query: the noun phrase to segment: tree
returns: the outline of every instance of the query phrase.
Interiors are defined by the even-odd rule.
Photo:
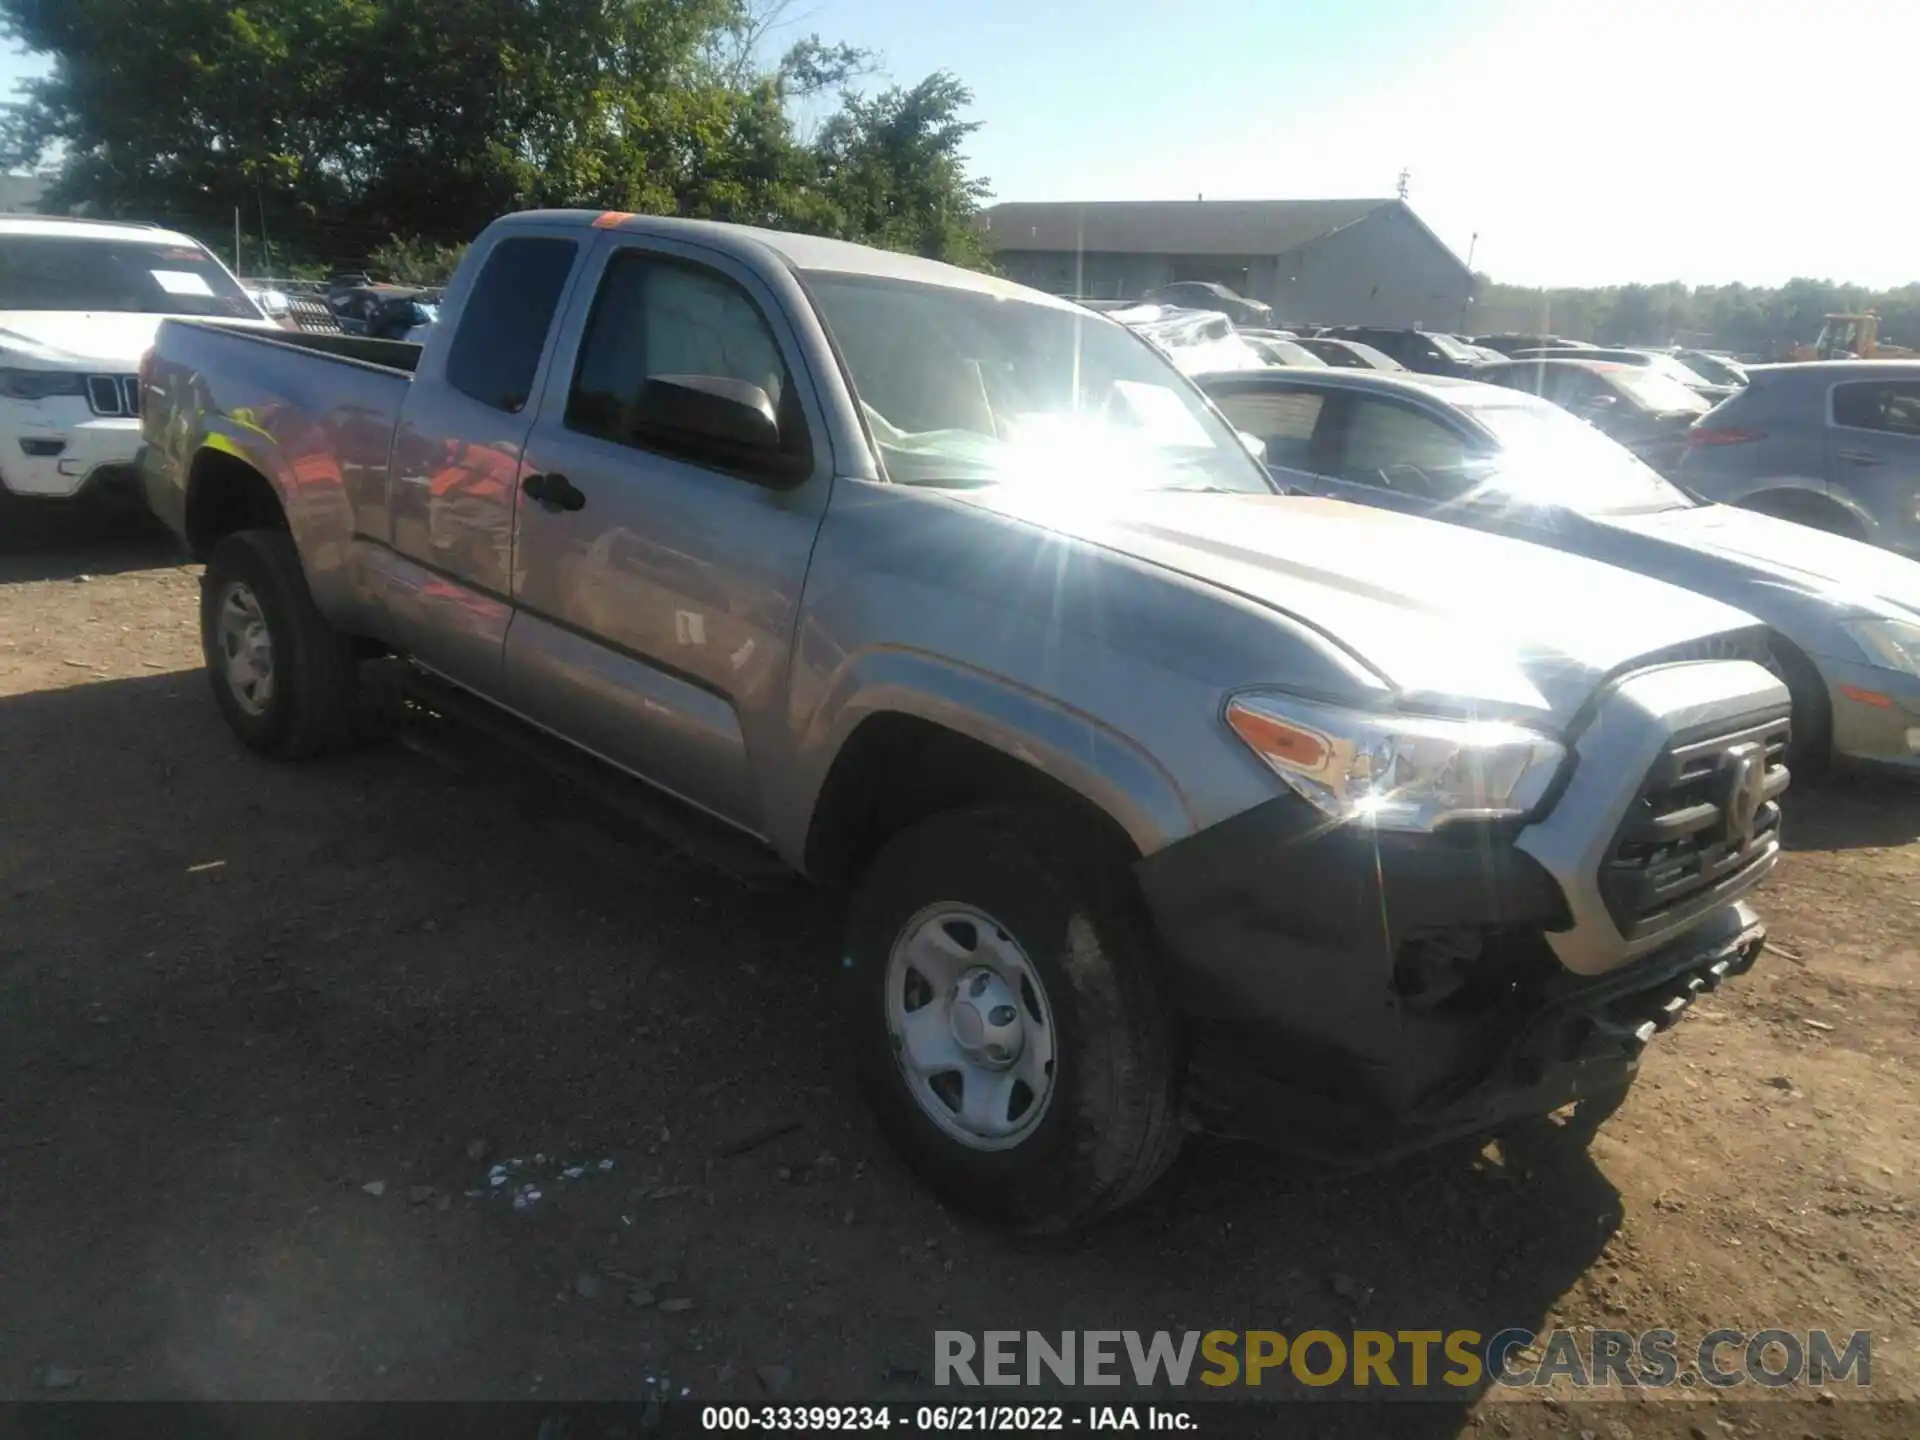
[[[1537,289],[1502,285],[1478,276],[1474,323],[1484,332],[1555,333],[1571,338],[1626,344],[1705,343],[1747,354],[1776,358],[1816,337],[1826,314],[1877,311],[1881,339],[1911,345],[1920,344],[1920,283],[1880,292],[1822,279],[1798,277],[1779,287],[1754,287],[1738,284],[1689,288],[1674,282],[1653,286]]]
[[[962,147],[979,125],[959,117],[972,98],[969,90],[949,73],[938,72],[909,89],[893,88],[870,100],[850,93],[822,129],[817,143],[822,189],[836,216],[836,234],[973,266],[986,265],[990,249],[973,220],[990,189],[986,181],[968,176]]]
[[[396,239],[374,249],[369,256],[368,270],[377,280],[404,285],[427,287],[443,287],[448,283],[468,248],[467,244],[445,245],[418,239]]]
[[[237,215],[252,244],[343,261],[361,260],[394,235],[441,245],[466,241],[494,215],[517,208],[571,205],[698,216],[806,229],[957,255],[984,188],[968,177],[956,145],[972,127],[958,117],[969,95],[947,76],[870,101],[849,93],[828,126],[835,146],[801,144],[790,112],[794,101],[848,86],[873,68],[869,52],[805,36],[769,65],[759,57],[782,14],[781,0],[0,0],[0,25],[10,39],[55,58],[53,70],[0,125],[0,163],[33,164],[57,149],[63,162],[50,198],[116,215],[164,219],[210,237],[224,236]]]

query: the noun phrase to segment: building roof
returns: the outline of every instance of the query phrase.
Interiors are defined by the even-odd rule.
[[[1287,253],[1363,219],[1381,208],[1404,203],[1393,199],[1206,201],[1009,202],[985,209],[982,223],[998,250],[1246,256]]]

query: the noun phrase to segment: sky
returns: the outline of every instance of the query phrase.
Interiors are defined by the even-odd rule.
[[[1505,283],[1578,285],[1664,281],[1775,284],[1799,274],[1887,287],[1920,279],[1920,193],[1903,147],[1920,117],[1910,93],[1920,42],[1919,0],[1131,0],[792,0],[787,36],[813,31],[880,51],[886,80],[909,85],[938,68],[952,71],[974,90],[972,163],[1001,200],[1388,197],[1405,168],[1412,207],[1455,253]],[[43,66],[34,57],[0,56],[0,91]]]
[[[1804,274],[1888,287],[1920,279],[1920,184],[1900,157],[1920,118],[1913,91],[1920,43],[1920,2],[1898,0],[1257,0],[795,0],[800,29],[881,49],[893,80],[909,84],[935,68],[953,70],[975,93],[973,162],[1001,200],[1389,197],[1404,167],[1414,210],[1460,257],[1507,283],[1585,285],[1633,281],[1774,284]]]

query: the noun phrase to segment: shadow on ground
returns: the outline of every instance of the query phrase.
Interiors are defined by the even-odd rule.
[[[0,754],[35,756],[13,781],[0,842],[0,1063],[7,1101],[0,1113],[0,1394],[29,1394],[40,1366],[83,1369],[88,1397],[626,1398],[659,1373],[704,1395],[758,1397],[755,1366],[790,1366],[795,1395],[926,1397],[935,1329],[1428,1329],[1538,1327],[1619,1225],[1619,1197],[1581,1149],[1561,1143],[1509,1152],[1505,1166],[1457,1149],[1366,1177],[1327,1176],[1240,1146],[1195,1144],[1167,1185],[1125,1217],[1067,1242],[1014,1241],[950,1216],[880,1146],[846,1080],[827,970],[839,924],[831,900],[806,890],[754,894],[602,819],[540,779],[454,773],[398,746],[301,767],[270,766],[231,744],[195,672],[0,699]],[[1455,1434],[1458,1407],[1399,1415],[1395,1433]],[[489,1164],[522,1161],[492,1185]]]
[[[1786,849],[1804,851],[1837,851],[1850,849],[1899,847],[1920,837],[1920,783],[1904,776],[1850,770],[1824,778],[1819,784],[1791,787],[1783,801]]]
[[[176,565],[182,560],[176,540],[139,504],[126,499],[65,501],[23,500],[0,491],[0,585],[52,579],[70,579],[79,574],[104,575]]]

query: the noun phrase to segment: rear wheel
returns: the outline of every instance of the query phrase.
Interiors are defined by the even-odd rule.
[[[1143,1192],[1171,1163],[1182,1139],[1175,1105],[1174,1036],[1124,868],[1086,825],[1042,811],[990,805],[938,814],[890,840],[863,877],[853,905],[845,968],[857,1060],[864,1088],[888,1136],[932,1186],[956,1205],[1028,1231],[1061,1231],[1119,1207]]]
[[[352,639],[331,627],[315,607],[291,537],[279,530],[246,530],[224,536],[212,549],[202,580],[201,621],[204,654],[214,697],[233,732],[250,748],[281,758],[300,758],[346,743],[352,738],[357,697],[357,655]]]

